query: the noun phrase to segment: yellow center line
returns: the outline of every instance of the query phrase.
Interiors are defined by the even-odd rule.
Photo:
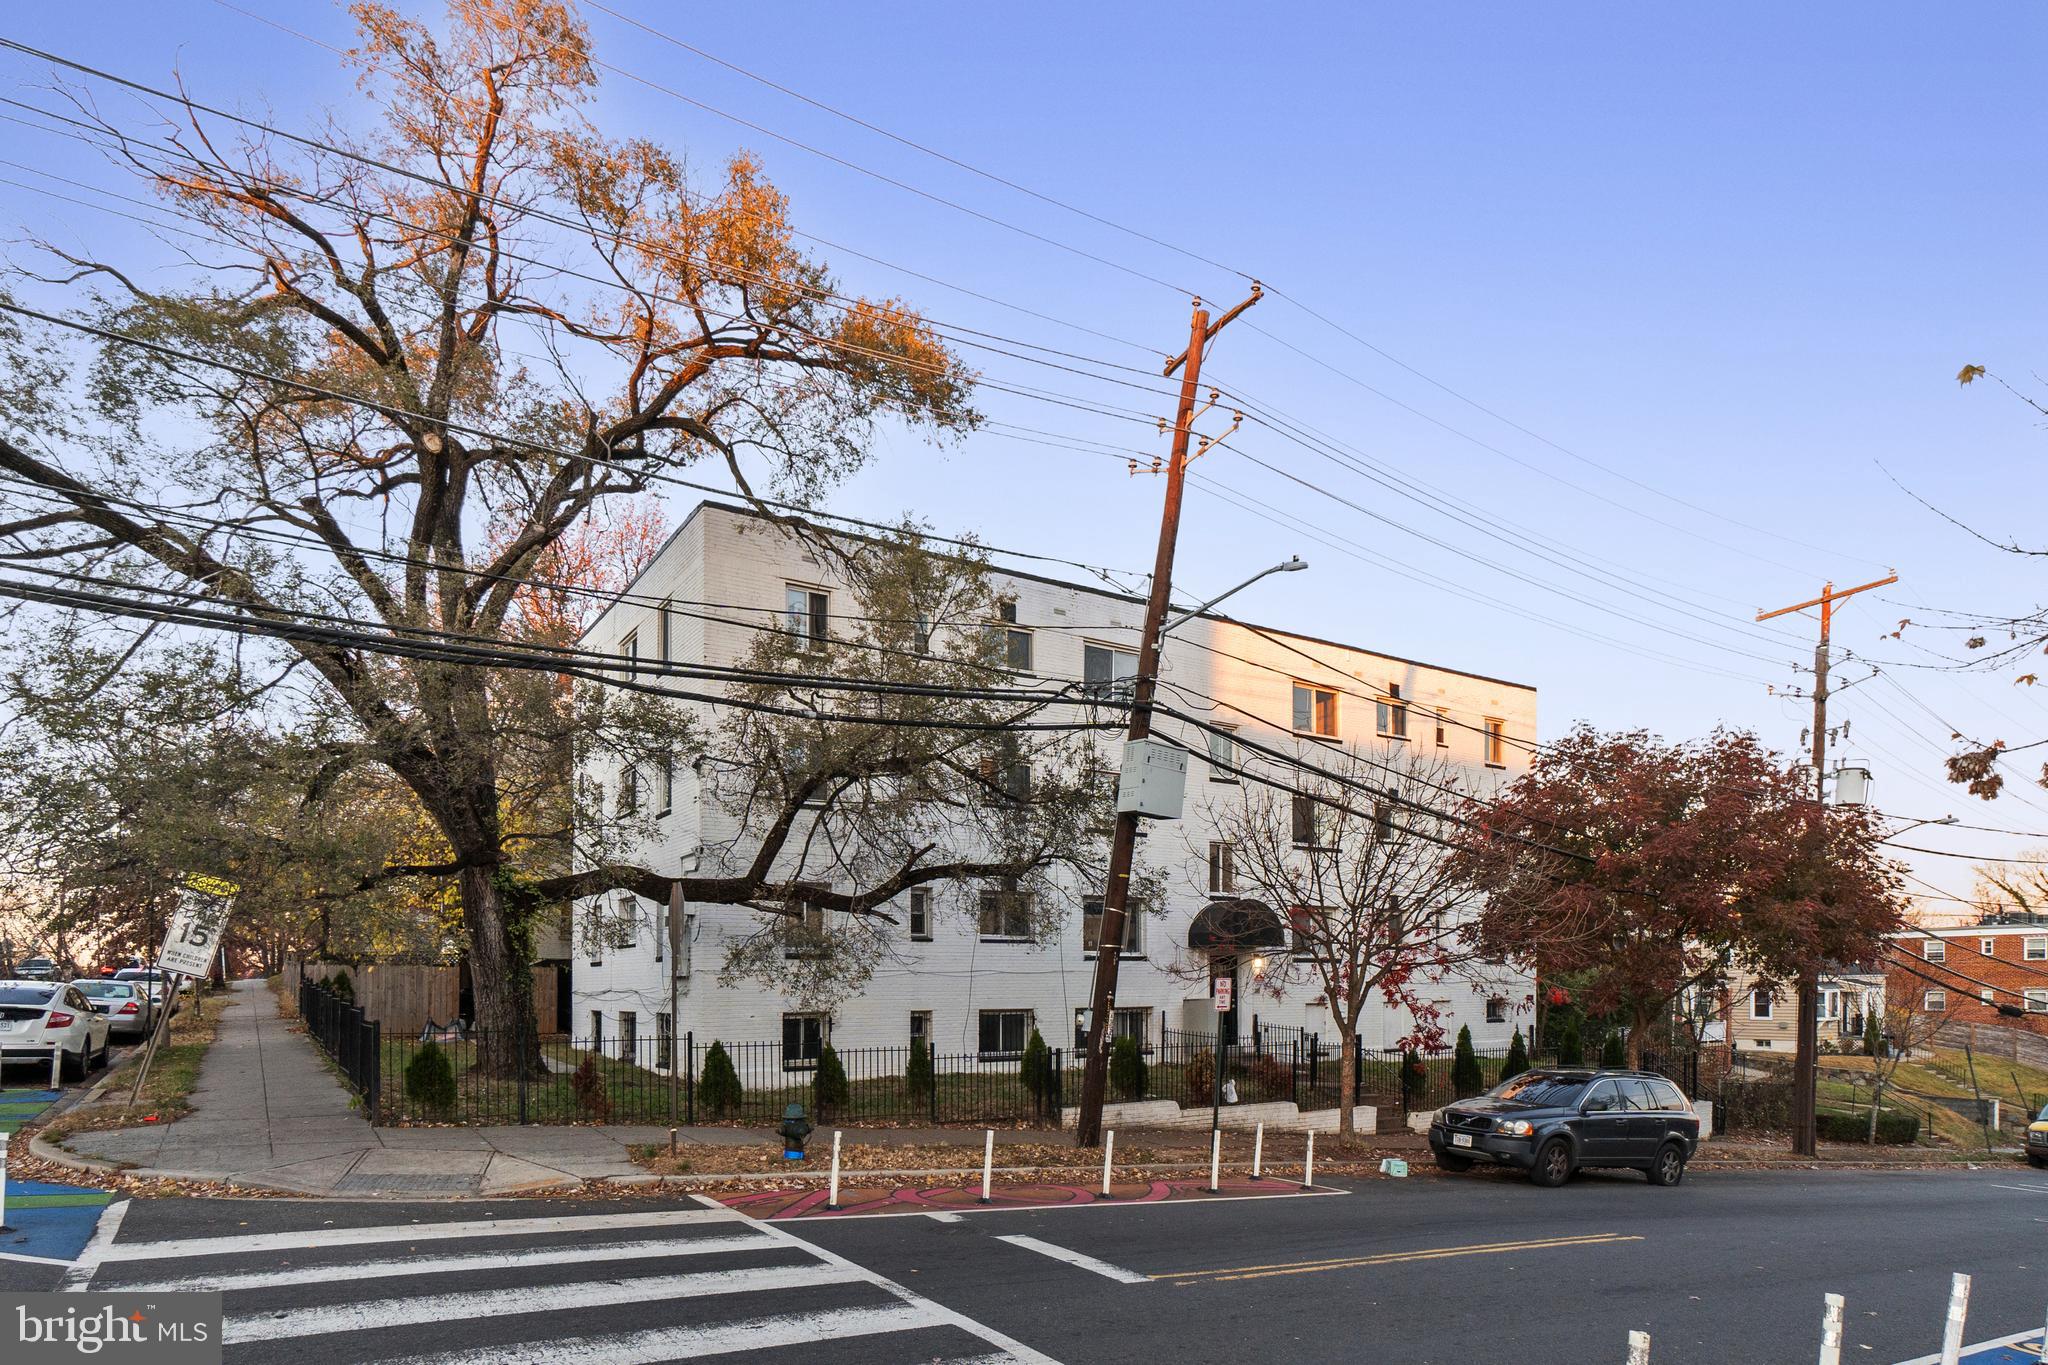
[[[1606,1233],[1565,1237],[1469,1245],[1306,1261],[1157,1274],[1152,1279],[1191,1282],[1198,1279],[1221,1281],[1249,1279],[1474,1255],[1601,1245],[1610,1245],[1645,1240],[1641,1236]]]

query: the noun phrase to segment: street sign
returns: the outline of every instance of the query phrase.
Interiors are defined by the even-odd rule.
[[[1213,979],[1214,1008],[1219,1013],[1228,1012],[1232,1008],[1234,981],[1231,977],[1219,977]]]
[[[233,884],[216,878],[189,878],[170,922],[164,943],[158,955],[157,967],[166,972],[202,978],[208,973],[226,925],[232,896],[237,889]]]

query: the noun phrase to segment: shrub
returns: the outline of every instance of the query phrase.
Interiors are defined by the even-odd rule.
[[[436,1043],[430,1040],[422,1044],[406,1067],[403,1076],[404,1093],[409,1100],[420,1107],[440,1112],[453,1108],[456,1098],[456,1083],[453,1068],[446,1052]]]
[[[1883,1046],[1883,1033],[1881,1021],[1877,1012],[1873,1010],[1867,1015],[1863,1035],[1863,1048],[1865,1055],[1876,1057],[1881,1054]]]
[[[1869,1112],[1822,1112],[1816,1114],[1816,1131],[1819,1138],[1829,1141],[1863,1143],[1869,1138]],[[1879,1144],[1904,1145],[1917,1141],[1921,1118],[1913,1112],[1886,1109],[1879,1112],[1876,1137]]]
[[[1461,1026],[1456,1041],[1451,1079],[1454,1097],[1462,1098],[1478,1094],[1486,1088],[1483,1073],[1474,1049],[1469,1026]]]
[[[612,1109],[605,1081],[594,1056],[586,1055],[573,1074],[571,1080],[572,1090],[579,1108],[594,1121],[603,1122],[610,1120]]]
[[[1411,1047],[1403,1049],[1400,1082],[1404,1108],[1413,1108],[1415,1100],[1423,1090],[1427,1076],[1426,1066],[1415,1049]]]
[[[351,977],[347,972],[338,970],[327,978],[325,985],[332,994],[351,1004],[356,1001]]]
[[[1147,1069],[1139,1042],[1135,1037],[1123,1036],[1113,1040],[1109,1061],[1110,1083],[1119,1098],[1127,1100],[1143,1100],[1148,1086]]]
[[[930,1053],[922,1039],[913,1039],[910,1046],[910,1053],[905,1074],[905,1090],[912,1099],[927,1098],[933,1093],[935,1086],[934,1071]]]
[[[696,1090],[696,1098],[703,1111],[714,1117],[725,1117],[739,1110],[743,1095],[743,1088],[729,1054],[720,1042],[714,1041],[710,1046]]]
[[[1052,1100],[1055,1088],[1050,1050],[1035,1027],[1030,1033],[1020,1060],[1020,1079],[1039,1110],[1043,1112]]]
[[[1529,1069],[1530,1062],[1521,1031],[1518,1029],[1514,1034],[1500,1073],[1500,1079],[1504,1081]]]
[[[1183,1065],[1183,1077],[1185,1092],[1182,1102],[1191,1106],[1210,1103],[1216,1078],[1214,1053],[1208,1049],[1201,1049],[1187,1057]]]
[[[1584,1065],[1584,1055],[1579,1020],[1573,1015],[1565,1023],[1558,1050],[1558,1065],[1565,1067],[1578,1067]]]
[[[1626,1057],[1625,1044],[1621,1031],[1617,1029],[1608,1033],[1602,1047],[1600,1064],[1603,1068],[1616,1069],[1626,1066]]]
[[[1253,1059],[1249,1072],[1250,1078],[1259,1097],[1288,1096],[1292,1088],[1292,1072],[1288,1063],[1271,1054],[1258,1054]]]
[[[822,1047],[814,1074],[814,1108],[821,1122],[850,1103],[850,1088],[846,1074],[834,1048],[828,1043]]]

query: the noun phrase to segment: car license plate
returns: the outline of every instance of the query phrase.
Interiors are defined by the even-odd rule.
[[[1458,1133],[1452,1135],[1451,1140],[1453,1146],[1460,1147],[1470,1147],[1474,1144],[1471,1134]]]

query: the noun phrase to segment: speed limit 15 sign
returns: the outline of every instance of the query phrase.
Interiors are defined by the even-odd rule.
[[[170,922],[157,964],[161,970],[194,977],[207,975],[224,931],[231,902],[214,889],[230,885],[216,882],[213,887],[202,889],[189,888],[181,893],[179,905]]]

